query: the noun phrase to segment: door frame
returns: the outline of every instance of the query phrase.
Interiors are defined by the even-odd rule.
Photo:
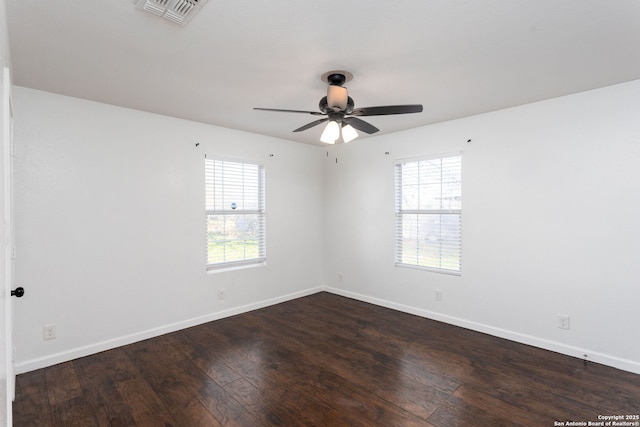
[[[14,237],[14,202],[13,179],[14,154],[13,133],[13,105],[11,91],[11,78],[10,69],[5,66],[2,72],[2,114],[1,123],[3,146],[3,186],[2,193],[4,209],[3,216],[4,258],[2,262],[4,271],[0,291],[4,293],[4,297],[0,299],[4,305],[4,318],[0,321],[0,325],[4,330],[5,339],[4,348],[0,349],[4,354],[6,369],[6,379],[5,388],[6,402],[2,402],[6,409],[6,419],[7,425],[12,425],[12,403],[15,397],[15,366],[12,335],[13,311],[13,300],[10,296],[10,290],[13,289],[14,275],[15,244]]]

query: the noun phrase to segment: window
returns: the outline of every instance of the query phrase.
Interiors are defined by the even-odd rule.
[[[256,164],[205,158],[205,173],[207,236],[207,269],[216,269],[255,264],[261,264],[266,261],[265,246],[265,175],[263,166]]]
[[[414,266],[445,273],[461,274],[461,154],[455,153],[408,161],[396,164],[396,266]]]

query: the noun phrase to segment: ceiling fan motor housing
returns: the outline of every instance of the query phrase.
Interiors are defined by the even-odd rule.
[[[328,97],[326,96],[319,101],[319,108],[322,113],[327,114],[330,112],[335,112],[335,110],[329,107],[328,101]],[[354,105],[354,100],[349,96],[347,96],[347,102],[345,108],[341,110],[345,114],[349,114],[353,111]]]

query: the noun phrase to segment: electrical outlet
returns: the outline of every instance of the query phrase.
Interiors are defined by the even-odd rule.
[[[219,289],[218,292],[218,300],[220,301],[224,301],[225,298],[224,289]]]
[[[49,325],[45,325],[43,328],[43,340],[51,340],[56,338],[56,324],[51,324]]]
[[[343,277],[344,279],[343,273],[338,273],[337,276],[338,282],[343,282]]]
[[[442,301],[443,295],[441,290],[438,289],[434,291],[434,297],[436,301]]]
[[[558,315],[558,328],[568,330],[570,329],[570,319],[569,315]]]

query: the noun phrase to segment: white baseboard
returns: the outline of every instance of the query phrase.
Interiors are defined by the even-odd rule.
[[[325,287],[321,290],[339,295],[380,306],[453,325],[479,332],[544,349],[585,360],[585,354],[588,361],[605,365],[633,373],[640,374],[640,362],[624,359],[590,350],[540,338],[471,321],[426,310],[352,292],[330,287]]]
[[[255,310],[324,291],[380,306],[476,331],[581,359],[586,355],[588,361],[602,364],[633,373],[640,374],[640,362],[625,359],[532,336],[422,309],[332,287],[320,286],[305,290],[217,312],[133,334],[72,349],[39,358],[16,363],[15,368],[16,374],[24,373],[115,348],[209,322]]]
[[[217,320],[256,310],[262,308],[310,295],[323,291],[324,287],[317,287],[241,306],[236,307],[186,320],[113,339],[91,344],[38,358],[15,363],[15,374],[24,373],[54,365],[119,347],[180,330]]]

